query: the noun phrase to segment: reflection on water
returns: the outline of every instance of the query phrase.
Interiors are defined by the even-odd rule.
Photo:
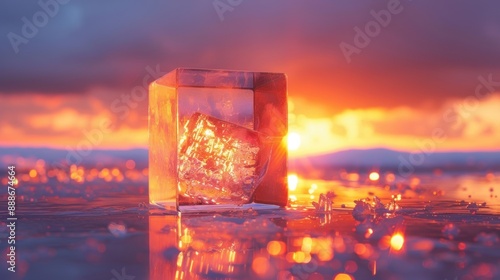
[[[391,173],[363,173],[347,172],[330,181],[306,180],[299,176],[291,178],[294,183],[290,191],[290,205],[287,209],[261,210],[213,214],[173,216],[156,215],[146,206],[147,196],[144,190],[147,179],[141,172],[112,169],[98,170],[75,168],[64,176],[38,170],[25,178],[21,176],[18,188],[19,222],[17,229],[17,249],[18,271],[15,275],[7,274],[6,269],[0,270],[0,279],[176,279],[493,279],[499,279],[500,241],[500,204],[497,196],[500,184],[500,174],[418,174],[412,178],[402,179]],[[312,204],[329,191],[333,205],[318,211]],[[1,221],[0,233],[2,241],[6,235],[5,222]],[[355,212],[356,204],[370,206]],[[1,252],[6,254],[6,243],[0,243]],[[473,215],[470,210],[474,202],[477,208]],[[396,202],[399,207],[390,207]]]

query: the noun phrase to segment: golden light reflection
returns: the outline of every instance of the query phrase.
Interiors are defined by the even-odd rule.
[[[301,137],[298,133],[294,132],[292,132],[287,135],[287,143],[288,149],[289,151],[293,151],[298,150],[301,145]]]
[[[270,266],[269,261],[267,258],[261,256],[254,258],[254,259],[252,263],[252,268],[254,272],[258,275],[262,277],[266,275],[270,269]]]
[[[304,252],[310,253],[312,249],[313,242],[311,238],[309,237],[304,237],[302,242],[302,246],[301,250]]]
[[[371,172],[369,175],[369,179],[372,181],[378,181],[380,177],[379,173],[377,172]]]
[[[298,251],[293,253],[292,258],[296,263],[304,263],[304,262],[306,258],[306,257],[305,253],[301,251]]]
[[[368,238],[366,239],[370,238],[373,233],[373,229],[372,228],[368,228],[368,229],[365,234],[365,238]]]
[[[396,233],[391,237],[390,242],[390,244],[392,249],[398,251],[402,249],[404,244],[404,238],[402,234],[400,233]]]
[[[354,276],[353,278],[351,275],[344,273],[340,273],[335,276],[334,280],[354,280]]]
[[[101,180],[107,182],[121,182],[127,179],[133,181],[145,181],[147,178],[147,168],[143,170],[129,169],[130,167],[135,166],[135,162],[132,159],[133,165],[128,161],[128,166],[124,162],[113,167],[105,167],[100,170],[96,168],[89,168],[84,166],[73,164],[66,168],[58,166],[47,165],[43,159],[33,160],[20,157],[15,162],[25,164],[18,167],[18,175],[13,185],[17,186],[18,182],[47,183],[53,180],[62,183],[74,182],[79,184],[83,184],[87,182],[92,182],[96,180]],[[27,168],[28,162],[32,162],[35,168]],[[47,192],[53,194],[54,190],[48,187]],[[2,178],[1,182],[6,183],[7,178]],[[77,193],[81,190],[75,189],[74,192]]]
[[[295,191],[297,188],[298,182],[299,180],[297,175],[295,174],[289,174],[288,177],[288,189],[291,191]]]
[[[286,249],[286,246],[284,242],[278,241],[272,240],[274,241],[270,241],[267,245],[267,249],[268,253],[272,256],[276,256],[280,255],[284,253]]]
[[[118,168],[113,168],[111,172],[112,175],[116,177],[120,174],[120,172]]]

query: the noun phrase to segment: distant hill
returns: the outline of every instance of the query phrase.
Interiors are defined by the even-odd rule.
[[[365,170],[376,168],[383,170],[403,170],[426,171],[438,168],[442,170],[464,170],[469,171],[500,170],[500,151],[484,152],[442,152],[430,154],[413,154],[386,149],[369,149],[365,150],[347,150],[324,155],[303,157],[290,159],[289,164],[290,168],[303,171],[312,170],[326,170],[344,168],[348,169]],[[148,166],[148,149],[112,150],[103,150],[95,149],[87,154],[66,150],[43,148],[20,148],[0,147],[0,162],[4,164],[11,164],[19,157],[27,159],[44,159],[48,164],[68,160],[73,163],[102,166],[111,165],[131,159],[135,161],[138,166]]]
[[[386,149],[368,149],[366,150],[347,150],[324,155],[297,158],[290,160],[289,165],[297,170],[312,169],[351,168],[364,170],[374,168],[393,170],[402,170],[425,171],[437,169],[463,171],[500,170],[500,151],[484,152],[439,152],[427,154],[423,153],[413,153],[403,152]]]
[[[7,164],[13,164],[16,158],[22,157],[30,162],[38,159],[42,159],[48,164],[64,163],[69,162],[72,164],[96,166],[112,166],[119,162],[123,163],[127,160],[131,159],[135,161],[138,167],[147,167],[148,163],[148,149],[112,150],[94,149],[88,152],[85,151],[81,152],[74,150],[68,150],[44,148],[38,148],[0,147],[0,163]]]

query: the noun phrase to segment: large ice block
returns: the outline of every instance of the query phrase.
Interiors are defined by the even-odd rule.
[[[269,151],[260,147],[266,141],[261,141],[262,135],[252,130],[200,113],[194,113],[184,126],[184,132],[180,140],[179,161],[179,182],[180,200],[190,204],[239,204],[249,203],[254,190],[261,181],[266,172],[269,159]]]
[[[172,212],[192,210],[192,205],[215,203],[221,205],[248,203],[253,202],[283,206],[287,204],[287,149],[284,139],[287,133],[287,105],[286,78],[284,74],[217,70],[184,69],[179,68],[151,83],[149,92],[149,190],[150,202]],[[182,135],[187,135],[185,125],[193,116],[204,120],[205,126],[212,122],[231,127],[231,131],[245,131],[246,135],[242,138],[230,137],[233,141],[229,141],[226,135],[199,135],[200,144],[188,144],[181,141]],[[247,150],[231,148],[222,150],[226,154],[219,156],[214,154],[217,150],[209,141],[229,142],[233,145],[247,146]],[[243,163],[239,159],[257,160],[257,166],[252,168],[250,163],[241,169]],[[190,146],[196,157],[181,153],[183,143],[186,151]],[[201,172],[194,169],[202,163],[212,167]],[[207,205],[200,206],[199,211],[210,211]],[[267,172],[263,172],[262,163],[266,162]],[[265,152],[268,156],[263,162],[261,154]],[[203,151],[202,148],[212,147],[211,152]],[[192,181],[185,179],[194,177],[197,179]],[[243,194],[236,199],[235,194]],[[229,182],[221,185],[217,182]],[[193,136],[185,138],[194,140]],[[246,182],[240,178],[248,178]],[[232,156],[232,151],[238,156]],[[181,162],[187,162],[185,167]],[[194,159],[200,155],[204,157]],[[253,180],[253,184],[247,183]]]

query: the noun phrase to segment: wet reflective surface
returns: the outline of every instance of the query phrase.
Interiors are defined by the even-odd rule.
[[[76,182],[79,177],[65,181],[48,178],[44,184],[38,175],[19,182],[16,239],[17,273],[7,272],[5,263],[0,273],[0,279],[281,279],[500,279],[500,204],[498,199],[500,173],[452,174],[420,174],[406,180],[390,174],[375,175],[351,173],[341,174],[336,181],[307,180],[299,177],[293,178],[290,187],[290,205],[287,209],[264,210],[249,209],[243,212],[173,216],[164,216],[148,208],[146,191],[147,178],[142,172],[119,179],[118,172],[108,171],[100,177],[99,173],[91,181],[82,174],[83,182]],[[318,202],[320,194],[330,192],[332,206],[316,210],[312,202]],[[2,255],[7,255],[5,219],[0,227]]]

